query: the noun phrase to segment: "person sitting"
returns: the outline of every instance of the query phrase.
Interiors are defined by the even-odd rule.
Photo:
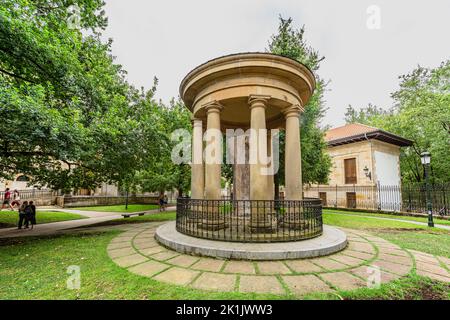
[[[19,216],[18,229],[22,229],[22,225],[23,225],[25,221],[26,224],[26,210],[28,206],[28,202],[26,201],[24,201],[22,205],[19,208]]]

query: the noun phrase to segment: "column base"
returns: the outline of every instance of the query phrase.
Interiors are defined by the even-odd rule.
[[[228,227],[228,226],[224,221],[216,220],[207,220],[209,221],[204,220],[203,221],[199,223],[199,228],[206,230],[213,231],[223,230],[224,229]]]

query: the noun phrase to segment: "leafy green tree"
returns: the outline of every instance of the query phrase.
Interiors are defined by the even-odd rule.
[[[152,127],[151,117],[144,102],[147,97],[126,83],[121,66],[114,63],[111,53],[111,42],[103,43],[100,39],[101,31],[105,28],[107,21],[101,6],[105,4],[100,0],[39,0],[35,1],[21,0],[3,0],[0,9],[0,133],[0,178],[9,178],[16,172],[32,175],[34,184],[46,185],[57,189],[68,190],[75,188],[92,188],[101,182],[121,181],[132,172],[143,167],[158,151],[149,141],[155,141],[158,132]],[[71,14],[69,6],[76,4],[80,9],[80,30],[74,29],[68,22]]]
[[[441,63],[439,67],[432,69],[419,66],[410,73],[400,77],[400,88],[391,95],[395,103],[389,111],[374,112],[373,108],[364,108],[359,111],[358,121],[374,126],[415,141],[412,147],[402,148],[400,162],[403,182],[422,182],[424,178],[424,170],[420,161],[420,154],[426,150],[432,154],[431,175],[434,182],[450,182],[450,159],[449,155],[450,145],[450,60]]]
[[[315,91],[309,102],[305,107],[305,111],[301,117],[300,129],[302,161],[302,175],[303,183],[327,183],[331,164],[330,159],[326,152],[326,143],[324,140],[324,131],[319,126],[319,122],[323,118],[325,111],[323,96],[324,91],[327,83],[319,77],[317,73],[324,58],[315,50],[309,46],[304,38],[305,28],[295,29],[292,25],[292,18],[284,19],[281,16],[277,34],[273,35],[270,41],[268,50],[272,53],[282,55],[295,60],[305,65],[315,74],[317,83]],[[284,183],[284,132],[280,132],[280,169],[275,177],[276,191],[279,185]]]

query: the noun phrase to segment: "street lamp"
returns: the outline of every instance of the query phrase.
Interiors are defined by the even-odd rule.
[[[422,153],[421,154],[421,162],[424,167],[426,184],[426,201],[427,205],[428,221],[428,226],[430,227],[434,227],[434,225],[432,211],[431,195],[429,181],[429,176],[428,171],[430,164],[431,160],[431,156],[429,152],[424,152]]]

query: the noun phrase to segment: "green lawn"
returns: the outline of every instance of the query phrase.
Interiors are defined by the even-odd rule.
[[[355,215],[362,216],[380,217],[385,218],[396,219],[410,221],[414,221],[427,223],[427,221],[428,221],[426,217],[419,217],[405,216],[390,214],[369,213],[363,212],[341,211],[338,210],[324,209],[324,213],[331,213],[333,212],[338,213]],[[450,220],[440,219],[434,218],[434,224],[449,225],[450,227]]]
[[[36,219],[37,224],[62,221],[82,219],[87,218],[78,214],[62,212],[54,211],[42,211],[38,210],[36,214]],[[4,228],[17,226],[18,220],[18,211],[0,211],[0,228]]]
[[[107,254],[106,248],[111,239],[119,234],[119,230],[109,230],[104,232],[83,232],[52,237],[28,238],[9,240],[0,240],[0,299],[224,299],[228,300],[239,299],[296,299],[291,295],[282,296],[235,293],[223,293],[207,292],[190,288],[166,284],[133,274],[113,263]],[[389,221],[366,218],[359,216],[341,216],[324,213],[324,223],[350,228],[362,229],[396,243],[403,247],[449,257],[450,233],[444,230],[430,229],[405,222]],[[412,274],[405,278],[383,285],[378,289],[361,289],[351,292],[340,291],[335,294],[313,294],[303,298],[308,299],[450,299],[450,285]],[[108,223],[126,223],[171,220],[175,218],[175,212],[162,213],[112,221]],[[70,290],[66,288],[67,275],[67,267],[74,265],[81,266],[81,290]]]
[[[333,225],[348,228],[366,230],[376,235],[394,243],[406,249],[412,249],[436,255],[444,256],[450,258],[450,231],[412,224],[405,221],[392,221],[368,218],[358,215],[340,215],[324,213],[323,218],[325,224]]]
[[[160,206],[153,204],[129,204],[127,209],[126,210],[125,205],[120,205],[102,206],[84,207],[70,208],[66,208],[69,209],[80,210],[85,211],[89,211],[110,212],[137,212],[158,209],[159,207]]]

